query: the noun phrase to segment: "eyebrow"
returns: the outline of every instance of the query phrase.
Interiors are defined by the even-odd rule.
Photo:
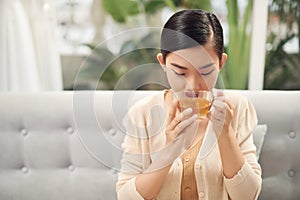
[[[204,69],[209,67],[215,64],[216,63],[210,62],[212,63],[209,63],[203,66],[199,67],[199,69]]]
[[[211,62],[198,68],[199,69],[204,69],[209,67],[215,64],[216,63]],[[169,63],[175,67],[182,69],[187,70],[187,67],[182,66],[175,63]]]
[[[169,63],[175,67],[182,69],[187,70],[187,68],[183,66],[179,65],[175,63]]]

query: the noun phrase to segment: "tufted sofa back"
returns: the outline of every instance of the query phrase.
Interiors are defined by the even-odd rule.
[[[120,161],[122,152],[120,147],[125,133],[122,121],[129,107],[137,100],[144,96],[158,93],[158,91],[99,91],[94,92],[82,91],[76,92],[22,93],[0,93],[0,200],[59,200],[63,199],[68,200],[84,199],[89,200],[105,200],[116,199],[115,188],[117,173],[120,168]],[[300,92],[274,91],[227,91],[231,92],[239,92],[247,96],[253,103],[257,111],[259,123],[268,125],[268,130],[259,160],[263,171],[263,186],[260,198],[264,200],[289,199],[300,199],[300,136]]]
[[[261,194],[259,198],[261,200],[296,200],[300,199],[300,148],[300,91],[237,91],[248,97],[252,102],[257,112],[259,124],[267,124],[268,130],[264,140],[264,144],[260,155],[259,162],[261,164],[263,181]]]

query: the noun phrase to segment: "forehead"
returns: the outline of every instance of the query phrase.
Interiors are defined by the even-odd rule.
[[[169,59],[170,62],[179,62],[186,65],[190,64],[194,65],[205,64],[209,63],[214,62],[217,57],[217,56],[212,47],[208,46],[203,46],[199,45],[191,48],[179,50],[172,52],[169,55],[168,53],[167,60],[166,59],[167,63]]]

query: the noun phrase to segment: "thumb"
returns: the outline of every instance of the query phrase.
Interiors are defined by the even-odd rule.
[[[211,112],[213,111],[209,110],[207,114],[207,117],[210,121],[212,116]]]
[[[223,91],[218,91],[217,93],[217,97],[221,97],[225,96]]]

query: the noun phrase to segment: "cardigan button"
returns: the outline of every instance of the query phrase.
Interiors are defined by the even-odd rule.
[[[202,198],[206,195],[205,194],[204,192],[199,192],[199,197]]]
[[[197,163],[196,166],[196,168],[201,170],[202,169],[202,165],[199,163]]]

